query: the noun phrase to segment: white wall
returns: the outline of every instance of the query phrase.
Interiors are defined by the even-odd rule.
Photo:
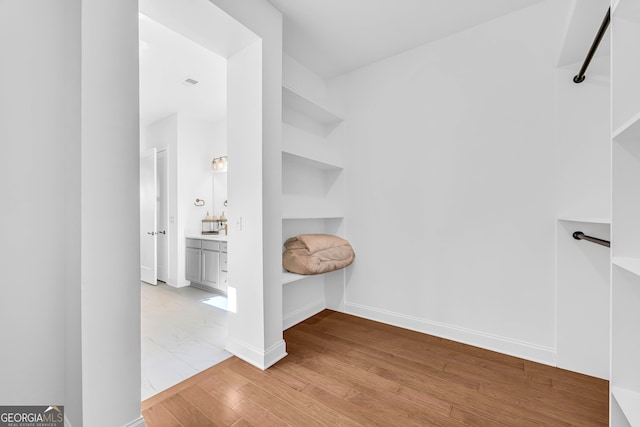
[[[4,200],[2,216],[2,270],[7,280],[2,300],[1,340],[9,344],[2,353],[0,400],[4,404],[65,404],[66,418],[74,425],[109,426],[124,425],[140,417],[140,383],[138,251],[138,102],[137,67],[137,4],[126,1],[100,2],[0,2],[0,31],[4,63],[13,65],[2,68],[0,112],[3,155],[0,184]],[[29,84],[15,84],[24,78]]]
[[[358,254],[355,264],[347,274],[346,311],[511,354],[553,363],[555,355],[554,241],[556,209],[556,150],[555,60],[564,18],[554,2],[548,1],[366,67],[331,82],[332,94],[343,92],[350,107],[345,121],[348,130],[346,163],[348,204],[348,237]]]
[[[105,2],[82,1],[82,27],[81,136],[82,140],[80,192],[81,208],[81,311],[82,333],[82,419],[71,419],[72,425],[111,426],[124,425],[140,418],[140,357],[139,206],[139,168],[138,53],[138,18],[137,3],[126,0]]]
[[[255,365],[266,368],[286,354],[282,337],[281,234],[282,230],[281,215],[281,133],[282,113],[281,104],[282,88],[282,16],[267,0],[248,0],[241,2],[233,0],[210,0],[261,38],[261,70],[262,74],[261,89],[261,164],[259,169],[253,169],[253,173],[261,172],[261,176],[253,178],[254,185],[259,185],[262,202],[262,224],[245,224],[243,216],[243,230],[246,225],[260,231],[261,239],[253,238],[244,244],[259,245],[262,249],[261,263],[251,267],[259,270],[253,279],[249,280],[255,274],[244,270],[244,276],[237,276],[233,271],[233,251],[236,231],[230,231],[229,256],[229,280],[232,286],[236,278],[248,287],[245,292],[252,293],[256,299],[247,301],[256,311],[246,311],[229,316],[229,337],[235,338],[236,346],[232,349]],[[243,215],[241,210],[234,210],[237,202],[233,193],[234,179],[233,163],[234,153],[231,110],[229,110],[228,121],[229,155],[230,163],[228,174],[230,203],[229,210],[229,219],[232,228],[238,215]],[[233,96],[229,87],[228,100]],[[245,169],[235,169],[239,175]],[[230,60],[229,67],[229,79],[232,65]],[[246,180],[244,186],[251,185]],[[237,247],[243,246],[239,241]],[[242,132],[236,136],[242,137]]]
[[[75,292],[80,286],[79,208],[80,88],[79,4],[69,2],[65,9],[56,2],[39,1],[23,2],[2,1],[0,5],[0,45],[3,55],[0,77],[0,187],[3,208],[0,213],[0,267],[4,283],[0,305],[0,338],[3,350],[0,356],[0,401],[4,405],[47,404],[63,404],[65,400],[65,381],[72,385],[77,399],[79,374],[65,372],[65,363],[79,363],[79,355],[76,351],[79,343],[79,295]],[[68,410],[76,413],[81,408],[70,405]],[[68,344],[72,346],[65,358],[65,349]]]

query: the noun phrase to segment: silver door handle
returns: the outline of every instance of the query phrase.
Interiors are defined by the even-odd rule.
[[[166,235],[166,230],[162,230],[164,231],[160,231],[156,234],[161,234]]]
[[[156,232],[147,232],[147,234],[152,235],[152,236],[156,235]]]

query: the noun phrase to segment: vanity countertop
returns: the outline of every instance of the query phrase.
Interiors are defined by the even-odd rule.
[[[216,241],[224,242],[228,242],[228,235],[221,234],[217,235],[192,234],[184,236],[187,238],[203,240]]]

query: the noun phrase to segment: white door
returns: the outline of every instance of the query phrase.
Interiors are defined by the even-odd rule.
[[[141,154],[140,159],[140,256],[141,263],[140,272],[142,281],[155,285],[157,285],[157,189],[156,150],[157,149],[153,148]]]
[[[169,270],[169,264],[168,260],[169,256],[169,213],[168,190],[168,163],[167,150],[160,149],[157,153],[157,233],[157,280],[165,282],[168,282]]]

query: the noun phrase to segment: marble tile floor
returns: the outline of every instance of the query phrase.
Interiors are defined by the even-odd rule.
[[[141,360],[142,382],[141,398],[144,400],[230,357],[232,355],[223,349],[227,333],[226,322],[226,296],[190,287],[175,288],[160,282],[157,286],[141,283]]]

